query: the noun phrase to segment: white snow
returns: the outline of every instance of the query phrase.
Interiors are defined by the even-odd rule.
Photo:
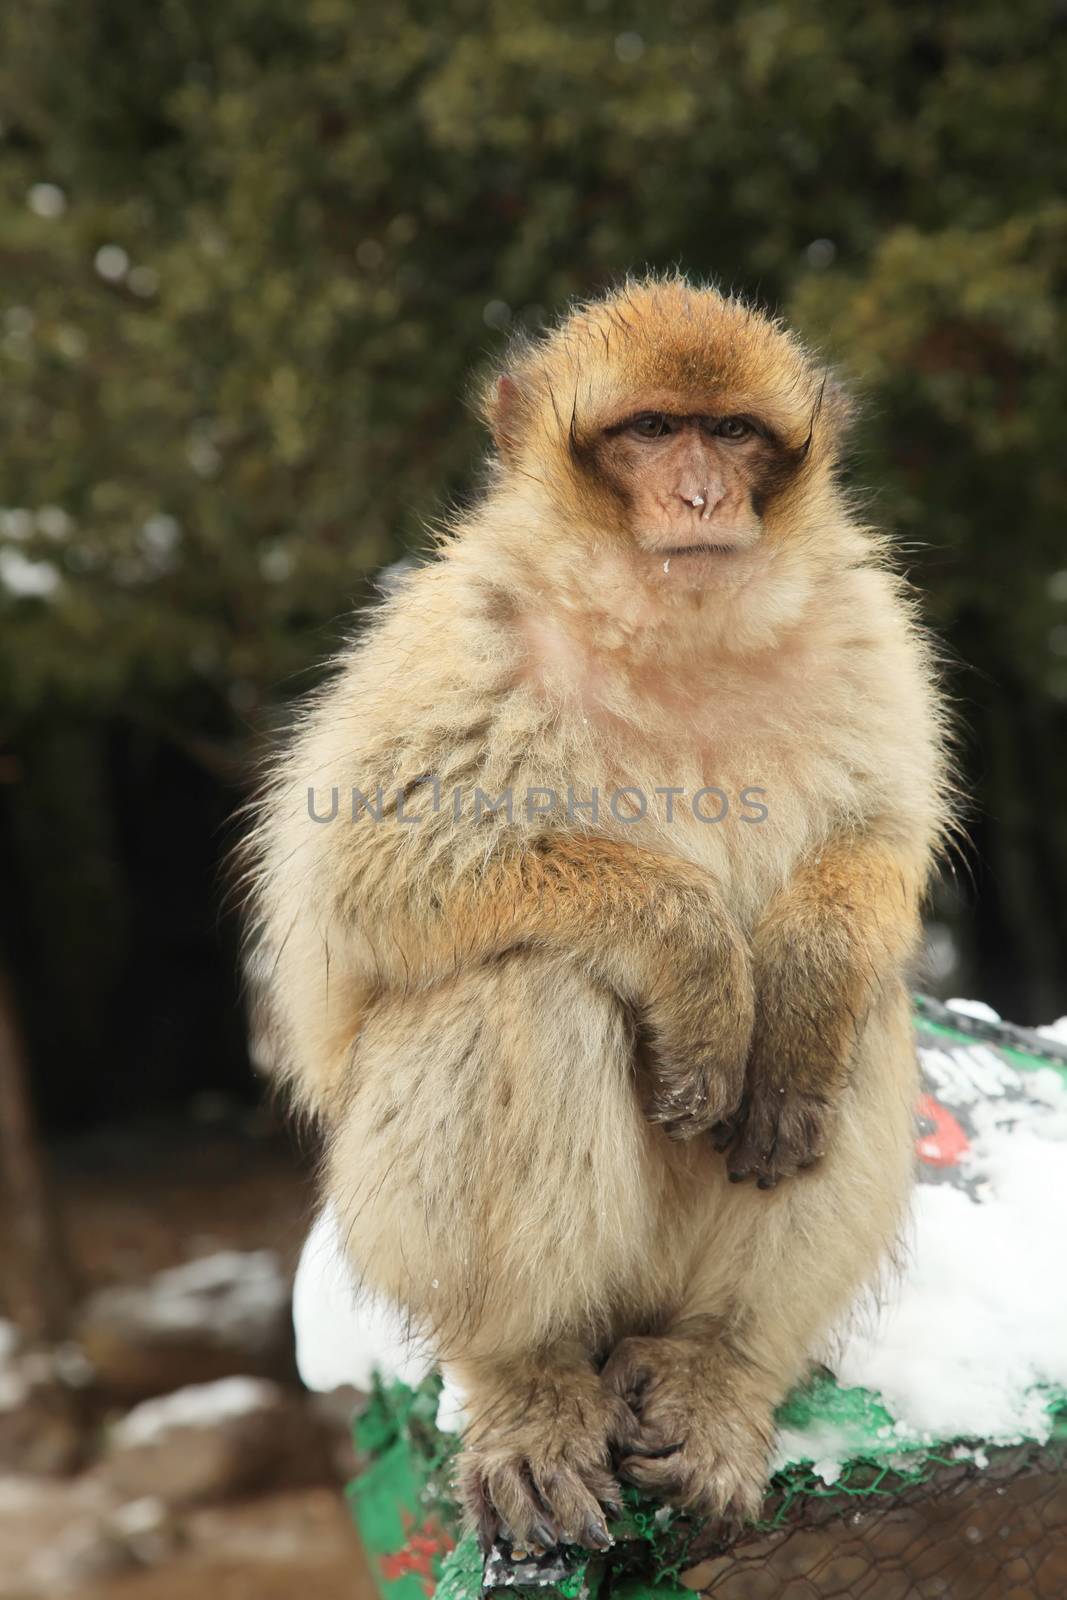
[[[205,1384],[188,1386],[161,1397],[148,1400],[136,1406],[115,1425],[112,1437],[114,1445],[120,1448],[131,1448],[154,1444],[175,1430],[193,1428],[214,1428],[230,1419],[277,1406],[282,1398],[278,1385],[268,1380],[244,1376],[235,1376]]]
[[[328,1206],[318,1217],[305,1244],[292,1286],[297,1365],[302,1380],[309,1389],[324,1393],[347,1384],[368,1391],[375,1370],[415,1387],[433,1367],[433,1356],[408,1335],[402,1313],[358,1285],[345,1263],[335,1214]]]
[[[1003,1444],[1050,1435],[1049,1391],[1067,1391],[1067,1085],[1053,1068],[1018,1074],[990,1049],[974,1043],[965,1050],[923,1048],[924,1069],[941,1102],[966,1116],[972,1138],[961,1169],[967,1188],[948,1182],[918,1183],[914,1192],[907,1263],[877,1309],[861,1304],[837,1340],[836,1376],[843,1387],[859,1386],[876,1394],[895,1420],[884,1446],[905,1451],[925,1443],[963,1438]],[[327,1390],[347,1383],[366,1389],[373,1370],[416,1384],[431,1367],[429,1355],[396,1312],[357,1287],[344,1257],[335,1219],[327,1208],[307,1241],[294,1292],[298,1363],[308,1386]],[[869,1439],[846,1425],[823,1421],[803,1433],[782,1430],[777,1464],[807,1459],[827,1484]],[[441,1426],[461,1426],[462,1397],[451,1387],[442,1399]],[[971,1015],[995,1016],[975,1003],[953,1002]],[[1067,1039],[1066,1019],[1043,1032]]]
[[[398,1379],[414,1387],[423,1380],[434,1365],[433,1355],[398,1310],[359,1285],[345,1259],[339,1226],[334,1211],[328,1205],[319,1215],[304,1246],[293,1284],[293,1310],[298,1371],[307,1388],[323,1393],[347,1385],[369,1391],[375,1371],[386,1379]],[[438,1425],[447,1431],[457,1431],[462,1424],[462,1394],[446,1379],[438,1411]]]
[[[960,998],[952,998],[945,1002],[946,1006],[960,1014],[979,1020],[991,1023],[998,1023],[1001,1019],[998,1013],[991,1007],[984,1002]]]
[[[150,1333],[209,1333],[224,1342],[255,1344],[262,1340],[288,1299],[288,1283],[277,1255],[271,1250],[247,1251],[223,1250],[157,1274],[147,1284],[103,1289],[92,1298],[95,1314],[114,1315]]]
[[[848,1338],[835,1369],[840,1383],[879,1391],[903,1438],[914,1441],[971,1436],[998,1443],[1047,1438],[1052,1423],[1040,1387],[1067,1389],[1067,1276],[1062,1267],[1067,1228],[1067,1091],[1058,1075],[1049,1069],[1027,1076],[1034,1100],[979,1099],[970,1107],[977,1134],[963,1172],[981,1176],[975,1195],[947,1184],[919,1184],[914,1193],[910,1258],[904,1277],[873,1326]]]
[[[60,573],[55,564],[47,560],[34,560],[26,556],[19,550],[9,546],[0,548],[0,585],[16,596],[44,598],[53,594],[60,582]]]
[[[1067,1044],[1067,1017],[1061,1017],[1050,1024],[1039,1027],[1036,1031],[1039,1035],[1062,1043]]]

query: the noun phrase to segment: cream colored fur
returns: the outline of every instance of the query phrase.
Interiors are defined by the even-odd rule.
[[[638,285],[585,309],[518,359],[519,417],[497,431],[501,460],[485,500],[369,619],[307,710],[271,777],[254,840],[258,970],[272,1023],[278,1069],[327,1132],[326,1178],[360,1272],[429,1327],[500,1425],[471,1431],[482,1490],[507,1522],[523,1519],[508,1477],[508,1426],[523,1460],[536,1453],[504,1402],[517,1373],[585,1371],[628,1335],[664,1333],[704,1317],[732,1329],[721,1437],[709,1420],[700,1457],[708,1484],[695,1504],[754,1507],[771,1410],[895,1239],[910,1179],[914,1058],[904,979],[918,929],[914,912],[945,817],[942,737],[928,654],[901,585],[885,566],[881,541],[855,520],[835,478],[840,403],[790,336],[738,304],[673,280]],[[874,841],[905,885],[901,928],[883,941],[823,1160],[768,1193],[727,1181],[727,1164],[706,1136],[675,1143],[645,1117],[639,1087],[639,1010],[590,954],[534,927],[483,945],[481,924],[508,916],[478,903],[494,891],[493,868],[562,835],[595,836],[693,873],[719,898],[746,949],[775,899],[833,841]],[[703,588],[640,572],[623,514],[582,481],[567,441],[637,395],[699,388],[710,370],[715,388],[773,412],[782,439],[807,453],[792,482],[765,511],[761,544],[739,574]],[[686,802],[629,823],[612,817],[605,800],[618,787],[702,789],[725,790],[732,813],[720,824],[697,822]],[[443,804],[434,814],[430,785],[408,789],[409,826],[391,814],[398,792],[428,773],[440,781]],[[512,791],[515,811],[471,818],[475,792]],[[350,817],[353,788],[373,800],[382,785],[385,818]],[[767,820],[743,823],[735,797],[758,786]],[[562,796],[549,815],[525,816],[526,790]],[[601,816],[566,815],[568,788],[582,801],[600,791]],[[609,908],[603,925],[621,950],[630,936],[625,915]],[[309,820],[308,789],[321,815],[339,791],[335,821]],[[677,958],[664,920],[662,968]],[[755,1445],[736,1443],[751,1412]]]

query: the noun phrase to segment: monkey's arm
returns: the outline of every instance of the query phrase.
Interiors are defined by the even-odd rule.
[[[900,984],[920,934],[919,907],[927,870],[927,857],[871,835],[838,837],[803,862],[788,885],[771,902],[752,940],[757,1012],[740,1116],[716,1132],[716,1144],[727,1151],[727,1168],[734,1182],[753,1177],[763,1189],[815,1162],[825,1153],[835,1111],[851,1075],[855,1047],[869,1011],[885,990]]]
[[[375,941],[383,959],[393,951],[394,981],[429,983],[473,961],[489,959],[532,943],[573,955],[635,1010],[651,1034],[654,1093],[647,1113],[676,1137],[691,1137],[737,1110],[753,1026],[753,987],[748,944],[727,911],[713,879],[693,865],[601,837],[559,835],[502,851],[475,873],[469,872],[427,894],[425,884],[409,885],[405,904],[390,894],[385,938]]]

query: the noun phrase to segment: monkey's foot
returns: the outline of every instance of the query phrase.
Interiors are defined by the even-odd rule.
[[[507,1397],[470,1395],[472,1420],[460,1461],[459,1484],[468,1515],[486,1551],[502,1533],[515,1549],[550,1548],[562,1543],[578,1544],[594,1550],[608,1549],[612,1542],[604,1512],[620,1514],[620,1491],[610,1469],[612,1447],[628,1440],[635,1424],[624,1403],[602,1385],[592,1368],[518,1376]]]
[[[651,1495],[700,1515],[737,1523],[757,1517],[766,1485],[773,1427],[771,1406],[745,1393],[735,1358],[717,1348],[712,1340],[669,1336],[629,1338],[619,1343],[601,1377],[636,1416],[638,1426],[617,1468],[620,1477]]]
[[[727,1120],[711,1133],[716,1148],[725,1153],[728,1174],[732,1183],[754,1178],[760,1189],[773,1189],[779,1181],[812,1166],[825,1154],[834,1109],[827,1098],[788,1087],[769,1084],[748,1089],[736,1118]]]

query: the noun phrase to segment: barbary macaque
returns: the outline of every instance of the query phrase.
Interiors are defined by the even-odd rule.
[[[460,1479],[467,1510],[484,1540],[605,1547],[621,1480],[701,1514],[734,1520],[759,1511],[778,1405],[894,1245],[909,1190],[916,1074],[906,979],[920,934],[919,909],[947,812],[942,718],[927,647],[881,539],[857,519],[836,470],[849,407],[838,384],[783,327],[738,300],[673,277],[631,282],[514,351],[482,401],[494,444],[486,495],[376,610],[305,713],[264,794],[253,841],[258,956],[280,1069],[326,1133],[325,1182],[362,1281],[402,1308],[468,1396]]]

